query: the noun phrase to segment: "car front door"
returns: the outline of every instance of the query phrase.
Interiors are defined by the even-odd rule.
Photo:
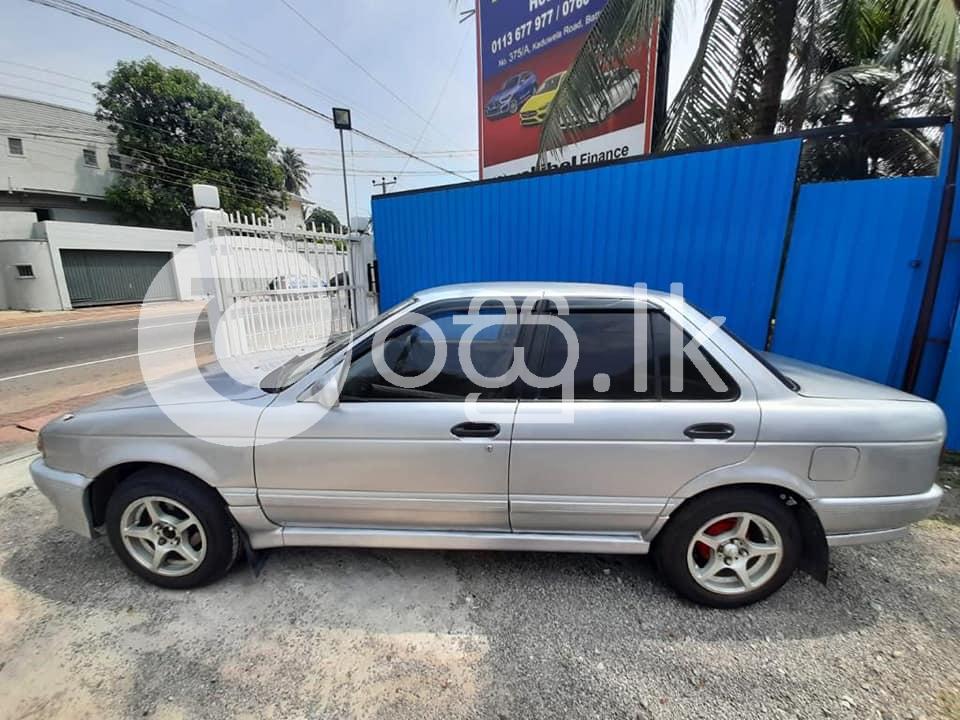
[[[457,346],[465,328],[452,320],[467,310],[467,301],[437,303],[417,311],[435,324],[434,339],[408,316],[395,321],[383,348],[383,361],[392,373],[383,374],[375,361],[372,341],[362,342],[354,349],[339,403],[332,409],[313,400],[310,392],[270,408],[259,426],[255,461],[260,502],[268,518],[280,524],[325,527],[508,531],[507,477],[512,424],[517,402],[510,390],[477,388],[460,365]],[[492,324],[481,332],[471,346],[471,359],[479,373],[494,377],[509,366],[520,326],[503,322],[497,313],[487,313]],[[482,392],[478,403],[493,420],[479,423],[470,417],[464,398],[473,391]],[[444,355],[433,378],[418,387],[404,387],[409,379],[428,371],[438,351]]]
[[[572,327],[579,344],[579,358],[574,375],[573,399],[563,400],[560,386],[529,391],[531,397],[521,400],[516,416],[510,463],[510,514],[513,531],[641,534],[651,528],[669,498],[686,482],[711,469],[743,461],[752,451],[758,434],[760,415],[755,390],[747,377],[710,345],[704,345],[705,357],[728,389],[715,391],[686,357],[683,364],[683,390],[671,389],[669,329],[676,320],[660,311],[649,312],[643,327],[644,343],[635,347],[632,301],[571,301],[569,315],[558,317]],[[562,368],[569,348],[555,326],[541,326],[532,352],[543,356],[540,377],[552,377]],[[558,414],[563,403],[574,412],[572,419],[564,420]],[[638,361],[644,363],[638,376],[634,371]]]

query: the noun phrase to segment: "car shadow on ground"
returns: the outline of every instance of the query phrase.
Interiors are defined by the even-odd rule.
[[[835,556],[832,577],[826,587],[800,572],[768,601],[731,612],[700,607],[679,598],[662,582],[649,558],[634,556],[453,551],[294,548],[270,550],[258,577],[241,558],[230,574],[219,582],[192,592],[213,599],[241,594],[254,601],[258,595],[268,605],[272,596],[290,596],[291,592],[334,590],[340,601],[349,601],[348,589],[365,594],[364,604],[369,606],[372,594],[400,627],[412,594],[422,602],[452,602],[446,595],[422,592],[433,583],[447,583],[452,570],[461,584],[453,603],[461,603],[482,622],[485,615],[509,616],[523,615],[528,623],[577,623],[584,631],[641,633],[646,639],[694,638],[707,641],[819,638],[871,626],[878,614],[865,587],[879,583],[897,583],[896,579],[871,575],[871,566],[856,562],[848,551]],[[105,610],[153,606],[158,595],[179,596],[184,593],[159,589],[128,572],[115,557],[105,537],[93,542],[82,541],[61,528],[50,527],[10,553],[0,569],[2,576],[19,587],[56,602]],[[921,594],[921,601],[935,608],[942,599],[924,596],[923,590],[906,581],[890,592]],[[717,622],[717,617],[734,614],[738,622]]]

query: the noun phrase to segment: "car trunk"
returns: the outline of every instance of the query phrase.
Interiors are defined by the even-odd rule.
[[[799,385],[798,394],[806,397],[840,399],[864,399],[910,401],[922,402],[921,398],[887,386],[817,365],[770,353],[763,353],[764,358],[784,375]]]

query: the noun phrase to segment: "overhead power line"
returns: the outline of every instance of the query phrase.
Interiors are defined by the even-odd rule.
[[[52,8],[118,31],[177,55],[241,84],[313,116],[332,122],[333,118],[328,114],[290,97],[209,58],[143,29],[70,0],[30,0],[30,2]],[[451,175],[470,181],[468,177],[407,151],[377,137],[358,129],[352,131],[373,142],[401,153],[405,156]]]
[[[301,86],[335,105],[341,103],[328,93],[299,77],[293,75],[289,67],[281,66],[282,70],[256,58],[238,49],[233,45],[226,43],[207,32],[197,28],[175,17],[148,6],[137,0],[127,0],[130,4],[134,5],[200,36],[238,56],[265,69],[269,72]],[[351,102],[353,106],[357,108],[357,114],[367,116],[376,121],[378,125],[391,132],[412,139],[412,135],[391,125],[379,115],[365,108],[361,105]],[[251,49],[266,60],[271,60],[270,56],[254,47],[228,35],[236,43]],[[170,3],[163,3],[170,7]]]
[[[78,76],[72,75],[33,65],[9,60],[4,60],[0,59],[0,64],[10,65],[33,70],[58,76],[68,79],[80,81],[86,83],[92,84],[92,82]]]
[[[404,107],[429,126],[431,121],[385,83],[379,80],[375,75],[324,32],[288,0],[279,1],[299,18],[318,35],[337,51],[343,57]]]
[[[5,80],[0,80],[0,85],[4,86],[0,90],[0,94],[6,94],[10,92],[21,93],[25,92],[34,95],[38,95],[47,98],[51,98],[60,101],[74,104],[72,108],[81,112],[91,112],[90,110],[74,107],[83,102],[75,97],[70,97],[55,93],[38,90],[32,87],[24,87]],[[30,100],[18,95],[12,97]],[[4,87],[7,92],[3,92]]]
[[[452,149],[450,150],[439,150],[429,151],[421,150],[417,152],[418,155],[427,157],[431,156],[440,157],[471,156],[477,156],[478,149],[466,149],[460,150]],[[303,155],[334,156],[339,157],[339,149],[299,147],[294,148]],[[367,156],[380,158],[391,157],[404,157],[396,153],[392,153],[381,150],[358,150],[354,152],[359,156]]]
[[[38,83],[84,95],[92,99],[94,94],[92,89],[82,90],[78,88],[51,81],[33,77],[24,76],[20,74],[0,71],[0,76],[10,77],[15,79],[32,83]]]
[[[413,147],[413,152],[417,151],[446,93],[449,83],[455,72],[460,60],[466,39],[466,33],[464,33],[455,58],[451,64],[449,72],[446,77],[428,118],[426,119],[422,129]],[[405,171],[409,164],[410,160],[408,157],[401,169],[401,174]]]
[[[159,154],[131,143],[126,143],[146,157],[121,152],[117,150],[110,150],[114,154],[130,160],[148,163],[153,169],[179,173],[185,177],[191,174],[195,176],[201,173],[218,175],[222,184],[236,192],[244,192],[251,195],[279,193],[279,189],[253,183],[239,178],[230,170],[219,168],[210,168]],[[37,132],[29,129],[13,126],[13,130],[24,136],[30,136],[43,140],[56,140],[60,144],[72,145],[79,147],[90,147],[91,142],[99,142],[103,144],[112,144],[112,139],[65,135],[61,134]],[[0,124],[0,130],[9,131],[12,126]],[[223,176],[231,179],[224,181]]]

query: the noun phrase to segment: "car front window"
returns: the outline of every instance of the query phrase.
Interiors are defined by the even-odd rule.
[[[296,356],[266,375],[260,382],[260,387],[264,392],[273,393],[281,392],[297,382],[309,372],[325,361],[346,348],[354,337],[361,337],[381,323],[391,319],[408,308],[415,302],[415,298],[409,298],[382,313],[354,331],[342,333],[332,336],[326,344],[309,352]]]
[[[560,75],[556,75],[547,79],[540,88],[538,92],[542,93],[554,90],[558,87],[561,77]]]

